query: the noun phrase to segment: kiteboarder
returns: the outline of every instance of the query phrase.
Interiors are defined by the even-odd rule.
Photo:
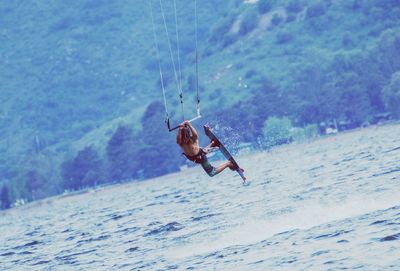
[[[219,147],[219,142],[213,141],[206,147],[202,149],[199,145],[199,141],[197,132],[189,121],[185,121],[179,125],[179,129],[177,135],[177,143],[183,151],[183,153],[189,160],[201,165],[208,175],[212,177],[218,174],[227,168],[230,168],[231,170],[235,170],[234,165],[231,161],[227,161],[216,168],[210,164],[207,158],[207,154],[212,148]]]

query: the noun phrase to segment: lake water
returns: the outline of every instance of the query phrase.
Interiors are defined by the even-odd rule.
[[[211,179],[198,167],[144,182],[125,184],[74,196],[54,198],[0,213],[0,270],[335,270],[348,269],[371,270],[400,270],[400,125],[370,128],[321,139],[305,144],[293,144],[277,148],[270,152],[251,154],[237,158],[246,170],[246,174],[252,182],[250,186],[243,186],[239,177],[229,170]]]

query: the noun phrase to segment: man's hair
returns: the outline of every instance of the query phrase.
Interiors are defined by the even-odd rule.
[[[194,143],[193,142],[193,138],[191,130],[187,125],[184,125],[179,131],[180,134],[181,132],[181,142],[178,142],[178,144],[186,144],[190,142]]]

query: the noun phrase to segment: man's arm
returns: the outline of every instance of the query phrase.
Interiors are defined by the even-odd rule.
[[[177,134],[177,138],[176,141],[177,139],[177,144],[180,145],[182,144],[182,138],[181,131],[182,127],[179,127],[179,130]]]
[[[189,121],[185,121],[185,124],[188,125],[191,130],[193,136],[193,140],[198,140],[198,135],[196,130]]]

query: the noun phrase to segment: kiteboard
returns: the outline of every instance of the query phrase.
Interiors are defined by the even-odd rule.
[[[223,144],[218,138],[211,130],[211,129],[208,125],[204,125],[205,134],[212,140],[210,141],[214,141],[219,145],[219,149],[226,159],[230,161],[234,164],[235,171],[239,174],[243,181],[243,184],[248,184],[247,178],[244,175],[244,170],[241,168],[240,167],[233,157]]]

